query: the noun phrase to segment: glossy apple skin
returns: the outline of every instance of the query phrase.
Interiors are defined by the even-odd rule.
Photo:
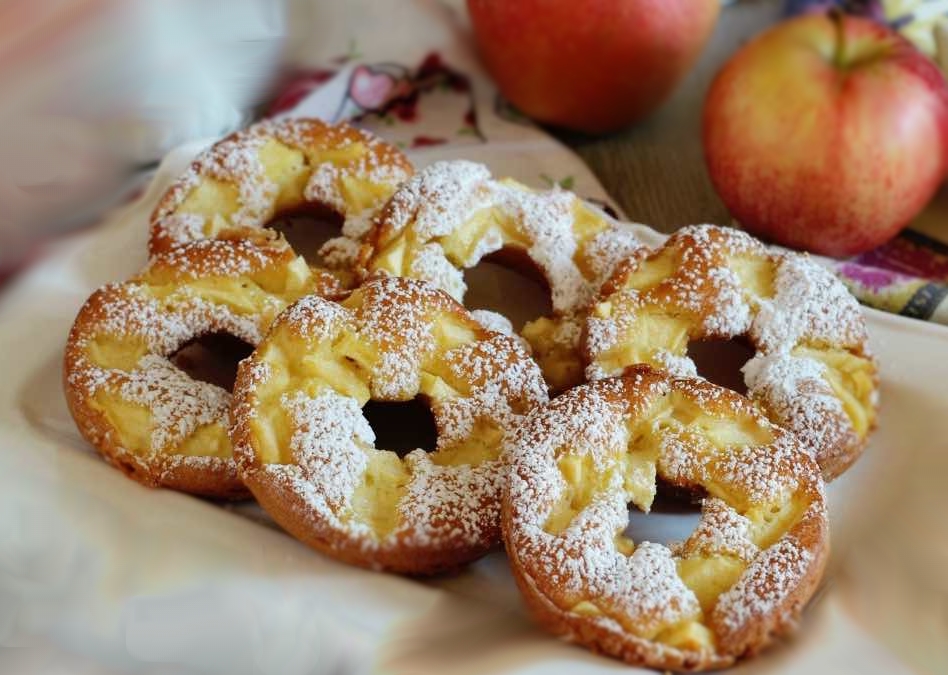
[[[601,133],[620,129],[646,116],[662,103],[694,62],[712,31],[720,9],[720,0],[467,0],[475,37],[483,61],[504,96],[523,113],[543,123],[589,133]]]
[[[748,44],[728,62],[710,87],[703,114],[703,142],[710,176],[722,200],[739,223],[754,234],[787,246],[833,256],[852,255],[875,247],[894,237],[929,201],[945,176],[948,154],[948,87],[936,66],[899,35],[870,20],[849,16],[833,18],[825,14],[805,16],[779,24]],[[837,40],[842,33],[844,46],[837,62]]]

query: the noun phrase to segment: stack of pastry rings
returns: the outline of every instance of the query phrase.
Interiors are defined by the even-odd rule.
[[[748,393],[772,420],[797,433],[830,480],[844,472],[862,452],[876,419],[878,378],[859,305],[837,278],[804,255],[772,252],[748,235],[730,228],[699,226],[681,229],[656,251],[649,253],[626,227],[565,190],[533,191],[511,180],[495,180],[483,165],[462,161],[434,163],[401,186],[379,213],[374,227],[364,238],[358,261],[364,274],[381,273],[425,279],[462,301],[466,290],[462,272],[488,256],[517,269],[538,272],[550,290],[553,314],[528,323],[522,331],[554,394],[587,380],[620,374],[624,369],[641,363],[681,376],[697,376],[695,365],[686,354],[690,340],[743,339],[754,348],[754,356],[743,368]]]
[[[563,354],[574,354],[578,348],[580,312],[591,302],[619,262],[645,254],[646,249],[628,227],[570,191],[558,188],[538,192],[510,179],[495,180],[485,166],[467,161],[442,161],[421,170],[398,189],[378,214],[374,228],[364,237],[358,264],[363,276],[381,273],[427,280],[462,303],[467,289],[462,272],[487,259],[540,278],[549,290],[553,314],[526,325],[522,332],[553,391],[561,391],[584,380],[582,370],[575,358],[563,358]]]
[[[795,433],[821,467],[827,480],[840,475],[859,457],[875,424],[878,401],[878,368],[869,348],[865,321],[857,301],[834,275],[803,254],[771,251],[745,233],[717,226],[694,226],[677,231],[662,247],[645,257],[623,261],[587,311],[581,354],[589,380],[615,375],[639,363],[683,377],[696,377],[696,365],[687,354],[690,340],[737,339],[747,342],[754,354],[742,367],[748,395],[772,421]]]
[[[132,279],[97,290],[80,310],[66,345],[64,376],[68,405],[82,434],[113,464],[142,483],[217,497],[253,496],[282,527],[312,547],[351,564],[409,574],[431,574],[459,567],[504,541],[516,581],[535,616],[549,631],[638,665],[693,670],[724,666],[759,650],[791,627],[819,582],[829,549],[823,484],[857,460],[875,423],[878,377],[859,307],[835,278],[803,255],[771,252],[745,234],[711,226],[685,228],[651,252],[625,226],[565,189],[536,191],[467,161],[438,162],[415,174],[401,152],[360,130],[311,120],[260,123],[209,148],[167,192],[151,215],[150,264]],[[504,316],[464,309],[464,270],[486,259],[537,275],[549,288],[552,311],[514,334]],[[671,546],[635,542],[628,536],[628,503],[649,510],[659,481],[703,499],[700,523],[684,542]],[[368,403],[416,400],[430,407],[437,432],[435,448],[400,454],[380,447],[362,409]],[[191,376],[174,362],[180,348],[216,332],[235,336],[255,348],[239,365],[233,392]],[[343,221],[342,233],[320,251],[330,271],[311,266],[265,226],[275,217],[308,209],[334,211]],[[743,368],[748,398],[703,380],[688,353],[689,341],[745,339],[755,352]]]
[[[79,312],[66,346],[64,370],[66,397],[80,432],[111,462],[142,483],[217,497],[240,497],[248,494],[236,471],[227,434],[231,393],[213,384],[193,379],[171,359],[179,349],[209,334],[226,333],[255,346],[283,308],[305,295],[341,297],[349,290],[353,276],[346,267],[375,212],[414,170],[398,149],[359,129],[308,119],[263,122],[229,136],[203,152],[161,198],[151,217],[148,267],[127,282],[108,285],[93,294]],[[324,246],[324,258],[335,268],[332,272],[307,265],[278,234],[263,228],[276,216],[309,210],[336,212],[344,221],[342,235]]]

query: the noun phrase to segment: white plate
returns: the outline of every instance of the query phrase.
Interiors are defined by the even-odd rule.
[[[456,576],[421,582],[349,568],[315,553],[276,529],[256,506],[223,507],[169,491],[144,489],[105,465],[79,437],[65,407],[60,386],[61,349],[76,310],[95,286],[130,275],[144,262],[145,222],[154,199],[196,148],[190,147],[168,158],[149,194],[98,230],[74,238],[0,297],[0,630],[0,645],[19,648],[0,651],[0,673],[205,672],[294,674],[376,672],[405,673],[598,673],[629,669],[549,637],[534,627],[522,606],[501,553],[493,554]],[[873,345],[882,365],[882,408],[879,429],[861,462],[829,488],[835,553],[829,588],[813,606],[795,643],[740,666],[740,673],[911,673],[909,666],[941,668],[943,654],[910,626],[921,617],[897,593],[886,617],[900,617],[908,637],[894,643],[860,604],[866,589],[849,580],[847,551],[868,523],[877,534],[913,467],[944,456],[948,429],[946,401],[948,330],[872,311],[868,315]],[[658,514],[635,520],[638,538],[674,539],[691,517]],[[517,155],[502,158],[476,157],[500,172],[516,174]],[[903,518],[932,512],[945,498],[921,499]],[[662,236],[644,229],[641,235],[655,244]],[[431,153],[414,159],[423,163],[437,156]]]

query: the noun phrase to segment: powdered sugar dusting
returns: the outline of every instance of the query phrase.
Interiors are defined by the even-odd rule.
[[[865,322],[857,301],[834,275],[805,256],[786,253],[775,256],[775,292],[772,298],[761,298],[749,333],[761,349],[768,352],[785,351],[801,343],[836,346],[840,348],[864,348],[867,338]]]
[[[482,546],[484,541],[496,539],[500,516],[499,501],[501,485],[501,464],[494,459],[474,465],[439,465],[433,462],[431,456],[419,449],[406,456],[405,461],[412,476],[404,496],[398,504],[401,525],[394,535],[400,541],[414,546],[444,548],[463,546]]]
[[[108,452],[133,457],[135,462],[146,464],[158,480],[174,480],[168,476],[181,468],[208,476],[209,485],[237,484],[232,457],[179,455],[181,445],[204,427],[215,424],[227,430],[231,395],[220,387],[193,379],[166,358],[193,338],[221,326],[230,326],[233,334],[259,334],[254,327],[222,308],[195,297],[182,296],[177,311],[170,312],[149,295],[144,284],[131,282],[108,286],[95,293],[80,313],[66,349],[67,386],[76,394],[75,405],[86,407],[103,391],[108,396],[146,409],[149,415],[147,437],[141,447],[131,447],[105,417],[106,428],[99,431],[83,428],[83,433],[101,450],[99,434],[112,441]],[[92,360],[90,345],[102,335],[130,345],[143,345],[145,352],[129,370],[106,367]]]
[[[472,310],[470,313],[471,317],[486,329],[513,338],[523,349],[525,353],[530,354],[532,350],[531,346],[528,341],[516,333],[510,320],[501,314],[488,310]]]
[[[698,377],[697,369],[693,360],[687,356],[678,355],[664,349],[657,351],[654,355],[654,359],[659,363],[666,372],[677,377]]]
[[[468,215],[488,205],[490,173],[485,166],[470,161],[446,161],[435,163],[416,174],[395,192],[382,215],[386,227],[398,234],[411,225],[415,229],[418,239],[424,241],[449,234],[460,227]]]
[[[598,626],[609,625],[611,631],[649,640],[669,627],[695,620],[717,631],[716,624],[701,613],[697,598],[678,575],[677,562],[683,558],[726,556],[750,565],[738,584],[721,596],[714,614],[722,613],[728,631],[749,617],[760,617],[771,611],[793,611],[778,604],[790,593],[796,591],[812,571],[804,564],[813,554],[790,534],[784,534],[773,547],[760,551],[752,538],[752,521],[740,511],[756,504],[784,503],[799,491],[822,485],[814,467],[790,435],[773,428],[774,442],[763,446],[733,445],[711,451],[699,428],[672,415],[650,419],[657,401],[673,391],[711,415],[753,416],[755,423],[771,428],[766,420],[734,393],[697,380],[676,380],[644,370],[622,378],[606,379],[572,389],[529,415],[506,447],[511,470],[505,506],[507,544],[517,571],[536,581],[524,588],[556,606],[573,626],[586,621]],[[629,556],[615,544],[628,527],[627,497],[622,459],[627,453],[645,451],[640,444],[644,436],[658,440],[658,473],[678,484],[707,487],[715,496],[704,500],[701,522],[687,541],[671,549],[655,543],[641,542]],[[589,459],[600,483],[562,530],[547,531],[547,522],[566,497],[573,503],[559,462],[565,457]],[[674,648],[656,642],[648,644],[654,659]],[[819,489],[810,511],[825,521]],[[595,479],[584,474],[583,479],[591,484]]]
[[[281,316],[279,320],[282,324],[290,327],[299,334],[317,342],[321,342],[329,339],[343,327],[351,327],[353,323],[351,315],[342,306],[316,295],[309,295],[300,299],[286,310]]]
[[[794,356],[785,350],[770,354],[758,354],[742,367],[748,389],[748,396],[762,404],[778,421],[796,434],[814,457],[818,456],[820,449],[839,440],[839,436],[850,426],[842,404],[824,378],[825,366],[814,358]]]
[[[499,208],[509,214],[531,242],[527,252],[532,260],[540,267],[549,283],[554,311],[566,312],[586,304],[595,290],[586,281],[574,260],[578,245],[572,227],[573,220],[572,211],[577,196],[558,188],[545,192],[533,192],[503,184],[498,184],[494,187]]]
[[[267,144],[278,143],[301,153],[300,160],[309,172],[302,200],[333,209],[344,216],[343,235],[356,240],[368,231],[373,216],[399,183],[411,176],[411,166],[398,150],[365,131],[344,124],[333,126],[316,119],[288,119],[278,121],[266,120],[227,137],[199,155],[185,174],[170,188],[152,218],[153,236],[162,237],[176,243],[207,237],[208,219],[198,214],[179,212],[190,193],[208,177],[237,189],[237,202],[232,213],[219,212],[211,220],[217,230],[233,227],[262,227],[274,216],[282,186],[268,175],[262,154]],[[361,184],[367,187],[365,194],[376,196],[368,201],[352,193],[351,184]]]
[[[307,482],[320,488],[314,492],[313,505],[321,516],[331,519],[338,528],[349,507],[353,493],[363,483],[363,476],[368,465],[368,451],[373,447],[375,436],[357,401],[325,388],[312,398],[299,392],[284,394],[281,403],[293,430],[289,448],[302,477]]]
[[[673,556],[667,547],[644,541],[628,556],[616,550],[613,541],[628,521],[627,506],[620,490],[595,501],[575,518],[567,530],[558,537],[549,537],[524,551],[523,557],[530,556],[534,574],[549,574],[545,578],[557,585],[559,594],[573,606],[583,601],[591,602],[634,634],[649,636],[664,628],[698,616],[700,611],[696,597],[678,576]]]
[[[468,344],[453,350],[444,357],[454,378],[471,381],[472,385],[467,396],[451,398],[433,408],[440,433],[438,441],[439,447],[448,447],[470,436],[479,422],[488,424],[498,430],[509,429],[517,424],[522,413],[544,403],[548,400],[546,385],[537,366],[517,341],[505,336],[497,336],[490,339]]]
[[[785,500],[799,486],[799,477],[810,469],[802,463],[800,456],[802,449],[798,441],[770,423],[748,402],[746,407],[736,407],[733,400],[726,402],[722,398],[715,402],[708,399],[702,405],[726,406],[734,417],[749,416],[755,424],[773,433],[773,441],[766,445],[732,445],[724,452],[715,449],[700,438],[686,425],[664,429],[660,436],[658,465],[660,473],[677,484],[705,485],[712,481],[718,490],[722,490],[743,509],[748,503],[777,504]],[[682,380],[680,387],[691,388],[702,383],[696,380]],[[705,388],[724,391],[717,387],[704,383]],[[689,394],[697,401],[702,399]]]
[[[151,417],[148,438],[143,447],[123,448],[141,460],[155,460],[154,470],[167,472],[184,463],[194,470],[232,460],[180,455],[182,445],[203,427],[213,423],[227,429],[231,395],[219,387],[194,379],[169,361],[173,354],[193,340],[213,333],[226,333],[256,345],[272,319],[289,303],[295,291],[271,292],[257,284],[255,275],[264,271],[273,276],[294,274],[292,269],[299,261],[288,248],[259,248],[246,241],[197,241],[155,256],[143,272],[130,282],[109,285],[94,293],[80,312],[66,348],[66,382],[81,406],[88,406],[101,393],[147,409]],[[106,429],[94,431],[94,435],[119,436],[106,420]],[[128,354],[141,354],[134,363]],[[225,292],[219,294],[218,281]]]
[[[704,331],[712,335],[729,336],[735,336],[747,331],[750,326],[751,318],[751,308],[739,278],[733,271],[725,267],[713,267],[707,273],[710,285],[714,288],[714,311],[709,313],[706,317],[703,326]]]
[[[552,334],[552,340],[557,344],[571,348],[578,348],[582,332],[582,313],[572,313],[555,318],[556,325]]]
[[[409,276],[425,281],[447,292],[455,299],[461,302],[466,292],[467,288],[462,272],[453,265],[447,258],[439,243],[429,243],[419,248],[410,263]]]
[[[381,246],[386,247],[397,237],[408,238],[407,231],[412,230],[410,257],[405,269],[387,271],[397,274],[418,275],[439,285],[461,301],[466,290],[460,277],[447,272],[447,267],[473,267],[485,256],[507,246],[523,250],[541,270],[550,286],[554,311],[566,312],[585,307],[617,261],[642,249],[630,231],[614,223],[606,215],[580,205],[575,194],[556,188],[538,193],[512,181],[492,179],[486,166],[466,161],[436,162],[420,172],[397,191],[380,215]],[[451,260],[445,253],[447,240],[459,237],[467,225],[486,214],[489,222],[465,253],[466,260]],[[600,220],[601,230],[581,245],[574,226],[577,208],[586,208]],[[590,278],[585,277],[576,261],[581,255],[592,272]],[[424,256],[424,261],[416,266],[411,256]],[[434,242],[442,244],[437,248],[430,248]]]
[[[647,333],[641,320],[647,315],[677,322],[690,340],[714,338],[729,339],[746,337],[752,342],[757,355],[743,367],[749,397],[761,403],[774,420],[794,430],[821,462],[858,451],[860,441],[841,402],[826,379],[826,367],[813,357],[794,354],[798,347],[845,350],[862,359],[868,359],[866,326],[857,302],[837,278],[805,256],[791,253],[771,253],[746,233],[713,226],[686,227],[671,236],[665,245],[643,261],[626,260],[606,286],[606,293],[587,319],[584,352],[587,360],[586,377],[594,379],[612,375],[627,365],[622,347],[629,342],[635,343],[639,358],[678,376],[696,376],[696,366],[684,351],[684,343],[674,353],[664,344],[638,344]],[[773,293],[765,285],[743,280],[737,272],[744,266],[765,276],[773,273]],[[648,273],[650,265],[671,267],[669,273],[658,279]]]
[[[590,287],[595,293],[606,282],[621,262],[644,255],[647,250],[631,230],[625,225],[616,223],[595,235],[584,248],[584,255],[592,269],[593,277]]]
[[[785,601],[796,589],[805,575],[814,555],[791,537],[786,537],[761,553],[748,568],[733,587],[720,596],[714,611],[714,620],[730,631],[737,631],[749,623],[758,621],[780,609]]]
[[[140,285],[129,283],[105,288],[94,299],[99,308],[98,320],[75,339],[69,349],[75,350],[77,357],[68,376],[69,385],[83,392],[83,397],[93,397],[101,389],[106,388],[122,399],[148,408],[153,418],[150,447],[136,450],[148,453],[173,452],[177,446],[201,426],[217,421],[226,429],[230,395],[219,387],[195,380],[168,361],[167,357],[195,337],[217,331],[226,331],[251,343],[260,340],[260,328],[251,317],[238,317],[226,307],[183,293],[174,312],[169,312]],[[131,343],[143,342],[147,351],[131,371],[105,368],[93,363],[85,351],[90,341],[100,335],[111,335]]]
[[[171,213],[157,219],[153,224],[153,230],[161,236],[175,242],[182,242],[198,240],[206,236],[205,224],[206,220],[202,215],[190,213]]]
[[[352,269],[358,260],[361,244],[357,240],[343,236],[328,239],[319,249],[319,255],[325,263],[330,269]]]
[[[108,285],[96,292],[87,304],[91,306],[98,305],[96,316],[96,330],[84,331],[78,346],[84,348],[89,340],[100,334],[143,339],[149,351],[168,354],[173,353],[191,337],[191,330],[186,318],[175,313],[165,312],[159,303],[148,294],[146,286],[134,283]]]
[[[146,355],[140,360],[136,369],[120,379],[118,393],[126,401],[140,405],[148,409],[151,415],[151,447],[154,452],[172,450],[203,425],[219,424],[226,429],[231,396],[228,392],[217,386],[193,379],[165,358],[154,355]]]
[[[373,367],[370,384],[373,398],[384,400],[406,400],[413,397],[420,387],[421,364],[429,357],[436,347],[435,337],[431,329],[434,316],[450,308],[453,301],[430,286],[398,278],[387,277],[376,280],[362,287],[363,301],[356,313],[359,334],[376,348],[379,357]]]
[[[526,470],[539,470],[553,463],[556,452],[569,444],[577,452],[592,457],[597,467],[606,468],[629,437],[624,424],[623,404],[617,398],[623,389],[619,380],[605,380],[592,387],[582,387],[572,390],[552,400],[549,405],[532,413],[529,417],[530,423],[525,423],[516,429],[509,445],[518,463],[522,460],[521,453],[529,451],[529,457],[536,456],[536,463],[523,464]],[[548,481],[537,478],[534,482],[544,484]]]
[[[269,216],[278,192],[278,186],[266,176],[265,168],[260,159],[260,151],[268,139],[262,134],[249,131],[228,137],[200,155],[192,166],[191,171],[200,176],[207,176],[222,182],[237,186],[239,204],[238,209],[230,215],[230,220],[235,226],[256,225]]]
[[[476,244],[467,258],[460,264],[465,268],[470,268],[476,266],[482,259],[491,254],[502,249],[504,245],[504,239],[502,234],[497,229],[490,228]]]
[[[176,283],[200,279],[231,277],[253,274],[274,265],[290,263],[295,257],[288,247],[276,245],[265,248],[243,240],[198,240],[187,246],[177,247],[152,258],[142,274],[146,277],[156,271],[166,270],[172,273]]]
[[[786,499],[788,495],[797,489],[800,475],[809,469],[801,463],[799,456],[801,451],[799,445],[787,435],[778,435],[777,439],[768,446],[748,446],[731,450],[727,453],[716,457],[708,470],[717,477],[716,482],[724,488],[745,496],[748,501],[760,504],[771,504],[780,503]]]
[[[601,303],[610,307],[608,314],[593,312],[587,322],[587,335],[585,347],[588,362],[587,375],[590,379],[615,374],[604,369],[599,360],[621,343],[634,338],[638,332],[639,316],[648,313],[674,318],[688,325],[690,337],[712,337],[729,338],[741,335],[750,328],[752,312],[751,299],[743,288],[739,277],[727,265],[730,256],[756,254],[763,254],[763,247],[744,233],[735,232],[722,244],[720,237],[725,230],[711,226],[694,226],[681,229],[670,238],[663,248],[637,261],[628,260],[617,269],[615,276],[605,285],[612,290],[601,299]],[[663,345],[655,345],[651,357],[660,365],[673,366],[675,374],[692,375],[696,371],[694,365],[685,353],[673,354]],[[636,285],[635,274],[640,268],[669,257],[673,256],[671,274],[658,280],[647,277],[647,283]]]
[[[319,343],[346,344],[353,337],[371,344],[378,359],[359,371],[376,400],[409,400],[420,392],[429,397],[439,436],[434,453],[415,450],[400,460],[408,479],[390,488],[397,491],[397,517],[391,530],[379,534],[352,510],[352,495],[364,484],[367,467],[380,450],[373,448],[374,436],[355,399],[333,391],[331,382],[312,377],[306,386],[318,388],[315,398],[296,391],[284,392],[281,404],[291,424],[294,465],[264,466],[263,479],[296,496],[291,502],[303,505],[298,516],[317,527],[329,527],[376,566],[386,567],[389,559],[414,548],[425,560],[480,554],[499,538],[500,446],[504,435],[529,410],[548,401],[541,372],[515,339],[493,333],[479,334],[472,321],[472,340],[436,356],[438,326],[445,321],[463,321],[462,309],[444,294],[420,282],[402,278],[384,277],[367,282],[344,307],[315,297],[304,298],[281,316],[270,333],[272,337],[291,329],[311,345]],[[264,371],[247,391],[240,390],[237,405],[242,425],[255,414],[255,399],[247,395],[268,380]],[[475,463],[458,462],[452,453],[463,452],[472,441],[491,444]],[[305,359],[305,352],[287,356]],[[259,361],[264,348],[251,359]],[[242,369],[252,371],[252,362]]]
[[[757,545],[753,542],[750,536],[751,521],[720,499],[710,497],[703,500],[701,519],[698,525],[687,540],[675,553],[680,556],[697,555],[708,557],[720,555],[735,557],[745,562],[753,560],[759,552]]]
[[[472,317],[476,321],[484,328],[498,333],[512,337],[516,336],[511,321],[506,317],[499,313],[488,310],[472,310],[470,313]]]
[[[621,473],[613,470],[611,483],[574,517],[565,530],[553,536],[543,528],[566,486],[556,464],[562,455],[589,456],[600,473],[615,468],[629,441],[626,404],[618,396],[622,386],[617,380],[606,380],[593,387],[579,387],[555,399],[550,405],[531,414],[507,447],[513,470],[507,496],[512,512],[508,543],[528,575],[544,580],[543,585],[556,590],[554,601],[568,611],[582,602],[591,602],[612,619],[640,635],[651,635],[665,627],[697,616],[700,610],[695,596],[678,577],[670,550],[660,545],[643,543],[629,557],[617,550],[613,541],[628,526],[628,514]]]

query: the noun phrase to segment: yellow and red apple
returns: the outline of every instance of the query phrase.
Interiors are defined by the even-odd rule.
[[[783,245],[829,255],[851,255],[884,243],[905,226],[932,197],[948,169],[948,85],[935,65],[895,32],[871,20],[834,13],[811,15],[784,22],[762,34],[739,51],[723,68],[710,88],[703,111],[703,140],[711,180],[731,214],[749,231]]]
[[[699,54],[714,27],[721,0],[467,0],[479,53],[503,95],[523,113],[543,123],[591,133],[599,133],[619,129],[647,115],[666,99]]]

